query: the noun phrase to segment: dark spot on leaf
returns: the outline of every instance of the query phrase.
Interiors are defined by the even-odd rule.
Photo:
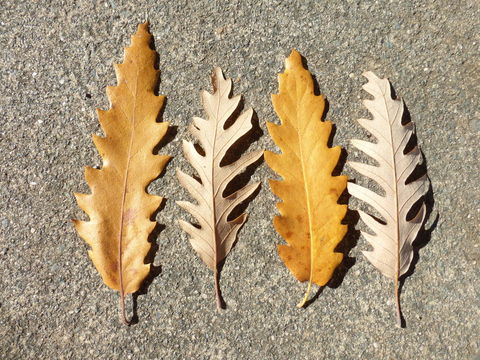
[[[338,197],[338,194],[336,189],[332,188],[330,188],[329,191],[329,193],[335,195],[333,196]]]
[[[115,275],[117,274],[119,269],[118,268],[118,263],[116,259],[115,260],[112,259],[111,263],[110,261],[110,274],[112,274],[112,277],[116,279],[117,276]]]
[[[137,211],[133,209],[128,209],[124,212],[123,219],[123,223],[124,225],[128,225],[132,223],[136,217]]]

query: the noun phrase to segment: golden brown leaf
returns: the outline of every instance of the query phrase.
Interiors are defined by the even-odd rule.
[[[102,138],[93,134],[93,140],[103,160],[103,167],[99,170],[89,167],[85,168],[85,177],[92,194],[75,194],[79,207],[89,215],[90,221],[73,220],[77,231],[91,248],[88,253],[106,285],[120,292],[121,302],[121,316],[124,322],[128,323],[125,312],[124,298],[126,294],[133,293],[137,291],[150,270],[150,264],[145,264],[144,260],[151,246],[147,238],[157,223],[149,219],[160,205],[163,198],[146,193],[147,185],[161,173],[170,157],[162,155],[154,155],[152,151],[168,130],[168,123],[155,121],[164,103],[164,96],[155,96],[154,91],[158,81],[159,71],[155,69],[156,52],[150,48],[152,37],[148,30],[148,24],[141,24],[132,39],[131,46],[125,49],[124,63],[115,65],[118,86],[107,87],[107,94],[112,107],[106,111],[97,109],[100,124],[106,136]]]
[[[275,110],[281,121],[281,125],[267,123],[268,131],[283,153],[277,154],[265,151],[265,159],[268,165],[283,178],[283,181],[270,180],[270,185],[273,192],[284,201],[276,204],[281,215],[274,218],[274,227],[289,245],[278,245],[278,252],[283,261],[297,279],[302,282],[308,281],[308,288],[304,298],[297,306],[303,307],[308,299],[312,282],[320,286],[325,285],[331,278],[335,269],[342,262],[343,255],[334,250],[347,232],[347,226],[341,224],[348,206],[337,204],[338,198],[345,191],[347,180],[346,176],[331,176],[338,162],[341,151],[339,145],[331,148],[327,145],[333,123],[321,120],[324,110],[325,102],[323,96],[315,96],[312,76],[303,66],[300,54],[294,49],[285,63],[286,71],[279,75],[279,94],[272,95],[272,100]]]

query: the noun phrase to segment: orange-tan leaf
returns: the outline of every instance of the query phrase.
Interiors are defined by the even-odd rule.
[[[295,49],[285,61],[285,72],[279,75],[279,93],[271,96],[274,108],[281,121],[281,125],[267,123],[268,130],[274,141],[283,150],[281,154],[265,151],[265,159],[268,165],[284,179],[270,181],[271,190],[283,201],[276,204],[281,216],[274,217],[274,227],[285,240],[288,245],[279,245],[278,250],[280,257],[296,278],[301,282],[308,281],[308,288],[304,298],[298,306],[303,306],[308,299],[312,283],[322,286],[328,283],[335,269],[342,262],[343,254],[334,251],[347,231],[347,226],[341,224],[348,206],[338,204],[339,196],[345,191],[347,180],[346,176],[331,176],[337,165],[341,151],[339,146],[329,147],[328,142],[331,132],[332,122],[321,120],[325,109],[324,97],[315,95],[312,76],[302,65],[301,55]]]
[[[130,47],[126,48],[123,63],[114,65],[117,78],[117,86],[106,87],[111,106],[108,111],[97,109],[99,121],[106,137],[93,135],[93,140],[103,160],[102,169],[85,168],[85,177],[92,194],[75,194],[79,207],[88,214],[90,221],[74,220],[76,230],[91,248],[88,253],[106,285],[120,292],[122,308],[121,317],[127,323],[124,305],[124,296],[137,291],[150,270],[150,264],[143,263],[151,245],[147,239],[157,223],[149,219],[160,205],[163,198],[146,193],[147,186],[162,172],[170,156],[153,155],[153,150],[168,130],[168,123],[155,121],[164,103],[164,97],[155,95],[154,90],[158,82],[159,72],[154,66],[157,54],[150,46],[152,37],[148,30],[148,24],[141,24],[132,39]]]

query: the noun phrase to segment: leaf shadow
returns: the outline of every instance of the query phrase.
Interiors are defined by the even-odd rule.
[[[252,116],[252,129],[239,139],[227,152],[221,163],[221,167],[236,161],[247,151],[249,147],[263,136],[263,132],[259,125],[259,120],[255,110]],[[247,185],[250,181],[257,168],[263,163],[263,156],[245,168],[245,170],[232,179],[226,187],[222,196],[226,197]],[[234,208],[227,218],[230,221],[242,215],[246,210],[248,206],[259,193],[261,189],[261,183],[252,194]],[[243,97],[236,111],[232,116],[235,120],[242,111],[244,103],[243,104]],[[226,259],[225,257],[219,264],[218,269],[218,273],[219,281],[221,281],[222,272]],[[220,286],[220,296],[222,308],[226,309],[227,305],[222,296]],[[238,235],[232,246],[232,250],[235,247],[238,240]],[[226,126],[228,127],[233,122],[227,121]]]
[[[223,166],[230,164],[236,161],[247,151],[249,147],[263,136],[263,132],[259,125],[259,120],[256,112],[253,112],[252,121],[252,129],[239,139],[227,152],[220,165]],[[258,160],[251,164],[242,172],[232,179],[225,189],[222,195],[225,197],[248,184],[256,170],[263,162],[263,156],[258,159]],[[235,208],[228,219],[230,220],[242,213],[236,213]],[[246,202],[245,200],[242,204]]]
[[[304,309],[306,309],[316,301],[323,292],[325,288],[325,286],[320,286],[314,296],[313,296],[305,302],[305,304],[301,307]]]
[[[303,67],[310,72],[313,81],[314,95],[317,96],[321,95],[320,89],[319,87],[319,83],[316,76],[309,70],[308,63],[307,59],[302,55],[300,54],[301,59]],[[325,120],[325,117],[328,112],[328,103],[325,97],[325,109],[322,116],[322,121]]]
[[[340,287],[346,275],[355,264],[356,262],[356,258],[349,255],[351,251],[357,245],[361,232],[355,228],[359,220],[359,215],[357,211],[349,209],[348,206],[349,200],[351,196],[346,189],[345,189],[338,199],[338,204],[347,205],[347,211],[342,223],[348,226],[345,236],[335,249],[335,252],[339,252],[343,254],[343,259],[339,266],[335,270],[331,279],[326,285],[320,287],[315,295],[305,303],[304,308],[306,308],[316,301],[326,287],[327,286],[333,289]],[[338,164],[332,173],[332,175],[337,176],[342,173],[348,154],[346,150],[342,148]],[[334,135],[333,130],[332,133]]]
[[[130,321],[130,326],[139,323],[138,310],[138,298],[139,296],[148,294],[148,290],[154,279],[160,275],[162,271],[161,265],[155,265],[154,262],[156,254],[159,248],[157,240],[160,234],[165,230],[166,226],[157,222],[156,221],[155,227],[148,237],[148,242],[152,244],[144,260],[144,264],[150,264],[150,270],[147,276],[142,283],[138,291],[132,294],[132,317]],[[150,218],[151,221],[155,221],[158,214],[164,209],[167,199],[164,197],[158,209],[154,212]],[[164,169],[157,179],[164,175],[166,167]]]
[[[219,284],[221,283],[222,271],[223,268],[225,263],[226,257],[220,261],[217,265],[217,275]],[[226,309],[227,307],[227,305],[224,299],[222,294],[222,290],[221,286],[219,286],[218,293],[218,297],[220,309]]]
[[[231,213],[228,217],[229,222],[230,221],[243,214],[247,208],[250,203],[259,193],[261,189],[261,183],[252,194],[248,197],[241,203],[234,208]],[[218,276],[219,282],[221,281],[222,271],[224,265],[227,258],[224,258],[218,265]],[[257,167],[261,165],[261,159],[260,159],[245,170],[253,173]],[[220,290],[220,299],[222,303],[222,308],[225,309],[226,307],[226,303],[221,295],[221,287]],[[232,250],[236,245],[238,240],[237,236],[232,246]],[[243,181],[240,178],[239,181]],[[241,229],[240,227],[239,233]]]
[[[355,228],[359,220],[359,215],[357,211],[352,210],[348,207],[349,201],[351,196],[345,187],[345,189],[338,199],[338,204],[345,205],[347,206],[347,212],[341,224],[347,225],[347,232],[342,240],[334,250],[343,254],[343,259],[340,265],[336,268],[331,280],[328,282],[327,286],[334,289],[340,286],[349,270],[356,264],[356,258],[349,256],[352,249],[357,245],[360,235],[360,231]],[[348,156],[347,149],[341,148],[341,152],[339,160],[332,174],[333,176],[337,176],[341,175],[345,166]],[[332,130],[331,139],[329,142],[329,146],[331,146],[336,130],[336,126],[333,126]]]
[[[158,51],[157,50],[154,37],[152,34],[149,44],[150,48],[154,51],[155,51],[154,68],[157,70],[159,70],[160,56]],[[155,95],[158,96],[159,94],[159,89],[161,82],[161,75],[159,71],[158,76],[158,79],[153,90]],[[150,33],[150,27],[148,24],[148,30]],[[162,107],[165,108],[165,105]]]
[[[420,250],[426,246],[430,242],[432,233],[438,225],[440,215],[438,212],[431,224],[427,229],[426,225],[433,213],[435,201],[432,183],[428,177],[427,170],[428,167],[426,158],[422,150],[420,150],[422,161],[407,179],[406,183],[410,183],[424,176],[427,176],[428,185],[428,189],[424,196],[415,203],[407,214],[407,220],[413,219],[424,202],[426,209],[425,217],[422,226],[413,243],[413,258],[408,271],[399,278],[399,296],[401,296],[402,290],[406,279],[410,277],[414,272],[417,264],[420,258]],[[418,139],[415,131],[409,140],[404,152],[407,153],[416,147],[418,143]],[[411,120],[411,116],[408,108],[404,104],[404,117],[402,120],[402,124],[408,124]],[[406,320],[401,312],[401,326],[402,328],[406,327]]]
[[[359,215],[357,211],[347,208],[347,212],[341,224],[347,225],[347,232],[342,240],[334,250],[343,254],[343,259],[339,266],[335,270],[333,275],[327,286],[333,289],[340,287],[345,277],[350,270],[356,263],[356,258],[349,255],[352,249],[357,246],[360,235],[360,231],[355,228],[359,220]],[[345,191],[339,199],[339,204],[343,204],[347,205],[350,198],[350,195]]]
[[[152,153],[156,155],[160,153],[161,150],[165,148],[168,144],[174,140],[178,132],[178,126],[174,125],[169,125],[166,133],[164,136],[157,145],[153,148]],[[166,166],[162,173],[153,181],[157,180],[164,175],[165,170],[167,166]]]
[[[139,296],[148,294],[148,290],[154,279],[160,275],[162,271],[161,265],[154,265],[154,259],[159,247],[157,241],[160,234],[166,227],[165,225],[157,223],[153,231],[149,236],[148,240],[152,245],[145,259],[145,263],[150,264],[150,272],[142,283],[140,289],[132,295],[132,308],[133,314],[130,323],[132,325],[139,323],[138,310],[138,298]]]
[[[306,308],[316,301],[326,287],[327,286],[334,289],[340,287],[346,275],[356,263],[356,258],[349,256],[352,249],[357,245],[360,233],[355,227],[359,219],[358,211],[349,210],[348,205],[350,197],[346,188],[339,197],[337,203],[343,205],[347,205],[347,212],[341,223],[347,225],[347,232],[342,240],[334,250],[343,254],[343,259],[341,263],[335,270],[331,279],[325,286],[321,286],[313,297],[305,303],[304,308]],[[332,172],[332,176],[337,176],[341,175],[347,161],[348,153],[345,148],[341,147],[341,152],[337,164]],[[336,124],[332,123],[332,127],[327,144],[328,147],[333,147],[333,141],[336,134],[337,128]],[[325,122],[330,108],[330,103],[324,96],[325,105],[321,120]],[[316,76],[312,74],[314,93],[317,96],[321,94],[318,81]],[[305,58],[301,56],[303,66],[308,70],[308,64]]]

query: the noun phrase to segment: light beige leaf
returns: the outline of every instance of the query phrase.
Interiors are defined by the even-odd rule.
[[[378,166],[374,166],[356,162],[347,162],[350,166],[360,173],[376,181],[385,192],[384,197],[366,188],[353,183],[348,183],[348,190],[350,194],[367,203],[377,210],[383,218],[385,224],[378,221],[372,216],[362,211],[358,211],[361,218],[375,234],[361,233],[373,247],[373,251],[364,251],[366,258],[387,277],[394,280],[398,323],[401,324],[401,316],[399,298],[399,278],[409,270],[413,256],[413,250],[412,245],[424,221],[426,209],[424,202],[412,219],[407,222],[407,214],[426,192],[428,181],[425,175],[414,181],[407,184],[407,180],[414,170],[422,161],[421,153],[416,146],[406,154],[404,153],[407,145],[414,132],[414,124],[410,122],[406,124],[402,124],[404,109],[404,104],[402,100],[392,99],[390,83],[387,79],[381,79],[371,72],[367,72],[363,74],[369,81],[362,88],[373,96],[373,100],[364,100],[364,104],[373,116],[373,120],[365,119],[358,119],[360,125],[369,131],[377,140],[376,144],[360,140],[352,140],[353,145],[377,161]]]
[[[240,103],[240,95],[230,98],[231,86],[231,80],[224,78],[220,68],[215,68],[212,76],[213,94],[203,90],[201,96],[204,108],[207,115],[207,120],[195,116],[190,127],[190,131],[203,149],[204,155],[197,150],[194,143],[187,141],[183,141],[183,148],[185,156],[197,172],[201,183],[177,168],[177,175],[180,182],[196,200],[197,204],[184,201],[176,202],[183,208],[192,214],[198,222],[200,228],[182,220],[178,220],[181,226],[191,237],[190,241],[192,246],[206,264],[214,273],[215,289],[218,309],[222,307],[218,278],[218,265],[228,254],[236,238],[237,232],[246,220],[245,212],[229,222],[227,218],[236,206],[249,197],[258,187],[259,183],[249,184],[224,198],[224,193],[229,183],[249,165],[253,163],[262,156],[262,151],[256,151],[245,155],[229,165],[220,166],[227,152],[240,138],[251,130],[253,110],[249,109],[241,114],[229,127],[225,128]]]

